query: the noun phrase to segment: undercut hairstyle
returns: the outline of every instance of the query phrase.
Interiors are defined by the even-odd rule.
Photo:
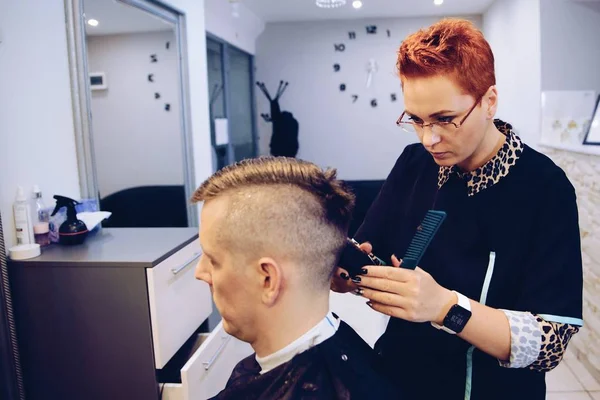
[[[193,195],[192,202],[209,202],[215,198],[227,197],[227,213],[219,227],[218,244],[246,261],[263,257],[272,257],[277,260],[285,260],[302,267],[301,273],[309,284],[321,289],[329,286],[333,272],[346,239],[355,201],[355,197],[342,181],[336,179],[336,169],[323,170],[314,164],[296,159],[284,157],[263,157],[242,161],[222,169],[205,181]]]
[[[415,78],[423,78],[442,75],[447,75],[467,93],[477,99],[485,94],[489,87],[496,84],[493,52],[481,31],[470,21],[462,19],[446,18],[425,29],[420,30],[408,36],[402,43],[398,52],[397,67],[403,85],[406,79]]]

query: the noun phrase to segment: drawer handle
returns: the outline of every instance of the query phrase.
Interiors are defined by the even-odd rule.
[[[201,253],[197,252],[199,253],[196,253],[189,259],[183,263],[183,264],[176,268],[172,268],[171,271],[174,275],[176,275],[186,268],[188,266],[194,261],[200,257],[201,255]]]
[[[203,362],[204,368],[208,371],[212,365],[216,360],[223,350],[231,338],[231,336],[225,336],[221,338],[223,339],[223,341],[212,357],[207,362]]]

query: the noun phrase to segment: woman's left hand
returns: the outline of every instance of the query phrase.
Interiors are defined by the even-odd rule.
[[[413,322],[428,322],[432,321],[441,324],[450,307],[457,302],[456,294],[438,284],[431,275],[418,267],[414,270],[399,268],[401,263],[396,257],[392,256],[393,267],[369,266],[364,268],[368,273],[359,276],[360,282],[353,280],[360,288],[355,292],[370,300],[369,305],[375,310],[390,316]]]

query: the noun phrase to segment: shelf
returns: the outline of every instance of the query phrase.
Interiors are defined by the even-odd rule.
[[[586,145],[580,144],[582,145],[560,144],[540,141],[538,146],[545,147],[560,150],[572,152],[581,154],[596,155],[600,156],[600,146],[594,145]]]

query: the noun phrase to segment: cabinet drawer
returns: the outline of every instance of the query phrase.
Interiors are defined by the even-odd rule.
[[[212,304],[210,290],[207,284],[194,278],[194,272],[201,253],[200,247],[197,241],[194,241],[158,265],[147,270],[147,277],[155,363],[155,368],[161,369],[210,314],[212,310]]]
[[[250,345],[235,338],[223,331],[222,323],[219,324],[191,357],[181,370],[181,384],[164,384],[162,400],[205,400],[214,396],[224,389],[233,369],[237,363],[254,352]]]

